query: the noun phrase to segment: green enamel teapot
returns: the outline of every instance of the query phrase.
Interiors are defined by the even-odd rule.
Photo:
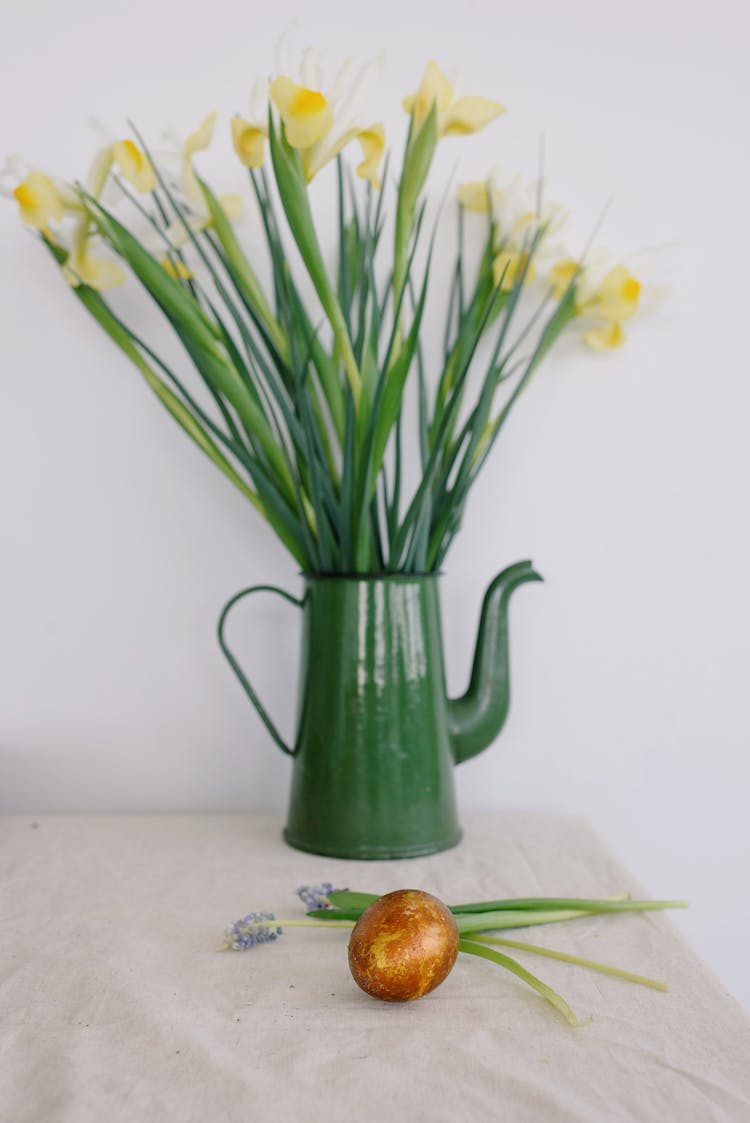
[[[449,700],[446,689],[437,574],[360,576],[306,574],[302,599],[271,585],[252,586],[234,595],[221,612],[217,631],[221,648],[275,743],[294,762],[285,840],[295,848],[325,855],[361,859],[404,858],[451,848],[460,841],[452,767],[477,755],[495,739],[505,723],[509,706],[508,606],[512,591],[526,582],[542,580],[527,560],[504,569],[488,586],[482,605],[469,687],[461,697]],[[302,609],[304,619],[297,734],[293,745],[286,744],[225,640],[227,614],[243,598],[262,591],[275,593]]]

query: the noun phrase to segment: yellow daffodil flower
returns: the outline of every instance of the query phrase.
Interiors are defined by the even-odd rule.
[[[377,189],[380,185],[378,171],[385,149],[385,131],[382,122],[364,126],[361,111],[375,66],[371,64],[355,75],[351,61],[344,63],[327,92],[323,92],[323,77],[317,53],[311,50],[304,51],[299,67],[300,82],[289,76],[290,54],[286,35],[277,52],[277,67],[283,71],[268,84],[256,83],[251,96],[249,117],[237,115],[231,122],[232,141],[236,153],[246,168],[260,167],[264,161],[269,101],[278,114],[290,146],[298,150],[305,179],[308,183],[351,142],[358,141],[362,150],[362,159],[356,170],[360,177],[366,179]]]
[[[52,237],[51,224],[60,224],[66,215],[83,211],[77,194],[69,185],[44,173],[39,169],[30,167],[19,155],[8,156],[0,170],[0,195],[15,200],[19,208],[19,216],[23,222]]]
[[[52,179],[40,171],[31,171],[12,193],[18,203],[20,216],[23,222],[43,232],[49,232],[49,223],[61,223],[65,213],[65,206],[60,192]]]
[[[292,147],[298,149],[309,149],[329,133],[333,125],[333,112],[324,95],[319,91],[303,87],[287,77],[281,76],[271,82],[269,92],[271,99],[278,110],[285,128],[287,140]]]
[[[267,129],[259,127],[243,117],[236,115],[231,119],[231,132],[232,142],[236,153],[243,165],[249,168],[257,168],[262,166],[265,158],[265,143],[267,136]]]
[[[643,285],[624,264],[613,266],[595,283],[591,278],[591,271],[574,259],[566,258],[556,264],[549,273],[549,280],[552,293],[557,299],[561,298],[571,282],[575,282],[575,317],[594,322],[591,327],[582,333],[582,340],[590,347],[597,350],[610,350],[618,347],[624,342],[626,335],[622,325],[633,317],[639,309]]]
[[[269,89],[270,96],[279,113],[285,128],[287,140],[292,147],[300,150],[303,170],[307,183],[352,141],[358,140],[362,148],[363,159],[357,168],[357,174],[377,187],[381,186],[377,172],[385,149],[385,131],[382,122],[362,128],[355,124],[348,127],[336,129],[332,103],[320,92],[300,86],[290,79],[282,77],[274,80]]]
[[[633,318],[638,308],[641,291],[641,284],[624,265],[618,265],[610,270],[590,295],[580,305],[580,314],[603,323],[584,332],[582,338],[588,346],[598,350],[610,350],[618,347],[625,341],[625,333],[622,327],[622,322]]]
[[[98,289],[111,287],[124,279],[124,272],[112,258],[91,256],[89,235],[90,221],[77,194],[70,186],[55,180],[38,170],[28,171],[12,192],[2,191],[12,194],[18,202],[23,220],[51,238],[50,223],[60,223],[68,215],[77,215],[77,221],[73,229],[72,242],[63,273],[67,280],[74,286],[83,283]],[[97,154],[87,177],[87,191],[98,199],[104,188],[113,162],[112,145],[108,145]],[[0,174],[0,180],[12,174],[20,179],[21,161],[10,159]]]
[[[83,284],[98,290],[111,288],[125,280],[125,274],[121,267],[110,258],[93,256],[90,251],[90,235],[91,222],[88,213],[84,211],[73,230],[71,249],[66,263],[63,268],[63,274],[68,282],[73,287]],[[113,150],[115,145],[107,145],[98,152],[89,171],[86,182],[86,188],[89,195],[98,200],[105,188],[114,160]]]
[[[119,169],[124,178],[140,193],[149,193],[155,189],[157,183],[155,171],[149,159],[131,139],[114,142],[111,151],[113,162]]]
[[[231,136],[234,149],[242,164],[251,169],[261,167],[265,158],[265,143],[268,136],[268,82],[258,81],[253,85],[249,101],[249,116],[235,115],[231,121]]]
[[[416,93],[403,99],[403,107],[412,117],[414,132],[418,131],[435,104],[437,112],[439,136],[472,134],[485,127],[505,111],[505,107],[495,101],[475,96],[455,97],[453,86],[435,61],[429,60]]]
[[[106,198],[105,189],[111,168],[116,167],[122,177],[139,193],[148,193],[155,190],[157,183],[155,171],[148,157],[131,138],[114,140],[105,125],[93,119],[90,124],[99,138],[99,150],[89,175],[87,185],[90,194],[95,194],[97,198]],[[109,192],[112,203],[119,199],[119,193],[114,189]]]
[[[141,193],[152,192],[156,186],[156,174],[149,160],[132,139],[126,139],[107,144],[97,153],[87,177],[86,188],[89,195],[98,200],[103,194],[113,167],[117,167],[125,180]],[[116,261],[104,256],[96,256],[91,253],[91,220],[84,210],[73,230],[70,254],[62,272],[73,288],[82,283],[97,290],[107,289],[122,283],[126,277],[124,271]]]
[[[586,301],[585,309],[588,313],[604,320],[611,324],[630,319],[637,311],[641,290],[641,284],[624,265],[617,265],[609,271]]]

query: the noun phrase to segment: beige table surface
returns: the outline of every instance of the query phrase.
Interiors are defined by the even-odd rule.
[[[355,863],[298,853],[281,843],[279,818],[254,816],[73,816],[11,817],[0,820],[0,1119],[10,1121],[212,1123],[256,1120],[473,1121],[750,1121],[750,1022],[662,915],[591,918],[528,932],[524,937],[668,980],[671,993],[661,994],[540,957],[518,957],[561,992],[587,1024],[576,1030],[503,969],[463,955],[444,985],[421,1001],[402,1005],[379,1004],[356,989],[347,969],[346,932],[290,929],[277,942],[242,953],[217,953],[225,924],[251,911],[269,909],[284,917],[303,914],[294,887],[323,881],[381,892],[404,886],[423,887],[452,902],[522,894],[600,896],[638,888],[581,820],[554,815],[514,813],[468,817],[464,842],[452,852],[400,862]]]

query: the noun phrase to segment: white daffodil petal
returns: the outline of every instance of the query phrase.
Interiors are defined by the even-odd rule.
[[[277,42],[275,50],[275,73],[280,74],[287,74],[291,72],[292,68],[291,61],[292,49],[292,45],[299,23],[298,19],[292,19],[287,28]]]
[[[367,64],[361,68],[352,82],[347,93],[345,111],[342,115],[342,127],[348,128],[354,126],[357,122],[361,122],[363,114],[370,99],[378,76],[379,64],[376,60]]]
[[[354,71],[354,63],[351,58],[347,58],[340,67],[328,92],[327,99],[333,109],[341,99],[351,82]]]
[[[111,132],[108,128],[100,119],[93,117],[89,117],[87,121],[87,126],[96,138],[99,148],[103,148],[112,143],[113,138]]]
[[[12,154],[5,157],[5,162],[0,169],[0,195],[7,198],[13,198],[16,187],[27,178],[32,169],[24,159],[18,154]]]
[[[323,76],[320,53],[316,48],[309,47],[303,51],[300,66],[300,79],[303,86],[315,89],[320,89],[323,84]]]
[[[251,120],[259,127],[263,127],[267,129],[268,113],[269,91],[269,81],[260,79],[255,81],[252,87],[249,102],[249,107]]]

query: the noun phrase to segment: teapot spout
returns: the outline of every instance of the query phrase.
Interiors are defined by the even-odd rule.
[[[501,731],[508,713],[510,696],[509,682],[508,605],[512,592],[523,583],[544,580],[533,568],[531,561],[522,561],[503,570],[492,582],[486,591],[482,606],[470,683],[465,694],[459,698],[448,701],[448,719],[454,758],[456,763],[472,758],[488,746]]]

